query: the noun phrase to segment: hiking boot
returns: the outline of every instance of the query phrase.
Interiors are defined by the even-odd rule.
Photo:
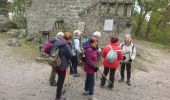
[[[130,86],[131,86],[130,80],[127,80],[127,85]]]
[[[50,82],[50,85],[53,86],[57,86],[57,83],[55,82]]]
[[[112,85],[108,85],[108,87],[107,88],[112,91],[113,90],[113,86]]]
[[[93,95],[89,95],[88,100],[99,100]]]
[[[83,95],[89,95],[89,92],[84,90],[83,93]]]
[[[117,82],[121,82],[119,83],[124,82],[124,79],[122,78]]]
[[[75,74],[75,77],[79,77],[81,75],[79,74]]]
[[[61,97],[59,98],[55,98],[55,100],[66,100],[66,98]]]
[[[61,94],[65,94],[66,93],[66,89],[64,87],[61,92]]]

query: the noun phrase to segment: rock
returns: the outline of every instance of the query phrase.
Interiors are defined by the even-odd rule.
[[[13,36],[15,38],[17,38],[19,36],[20,32],[19,31],[15,29],[10,29],[12,30],[7,31],[7,34],[9,34]]]
[[[20,30],[14,29],[10,29],[12,30],[7,31],[7,34],[11,34],[14,38],[20,37],[18,38],[26,37],[27,35],[27,30],[25,29],[18,29]]]
[[[20,33],[18,37],[20,38],[25,37],[28,35],[27,30],[28,29],[20,29],[19,31]]]
[[[13,22],[9,21],[8,18],[4,17],[6,16],[0,15],[0,32],[6,32],[11,29],[16,28],[17,28],[17,25]]]
[[[9,46],[21,46],[20,42],[15,38],[11,38],[13,39],[9,39],[7,43]]]

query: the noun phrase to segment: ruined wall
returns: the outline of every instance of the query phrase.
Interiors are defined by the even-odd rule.
[[[86,24],[85,27],[85,31],[86,35],[93,33],[95,31],[101,31],[102,33],[102,38],[106,38],[103,40],[105,41],[101,41],[102,44],[106,44],[109,42],[105,40],[109,40],[110,37],[114,35],[121,35],[121,33],[131,33],[131,27],[128,25],[131,24],[131,16],[132,2],[127,0],[126,1],[122,0],[121,0],[118,2],[114,0],[110,0],[103,1],[101,0],[101,2],[99,2],[87,10],[80,13],[80,15],[82,19]],[[105,22],[107,19],[111,19],[113,22],[113,27],[111,31],[108,31],[104,30]]]
[[[75,29],[77,29],[77,22],[81,20],[80,19],[78,13],[79,12],[83,9],[90,5],[93,0],[33,0],[32,5],[32,6],[27,9],[27,24],[28,32],[31,33],[37,33],[40,31],[51,31],[54,23],[57,19],[63,19],[64,21],[64,27],[65,31],[72,31]]]

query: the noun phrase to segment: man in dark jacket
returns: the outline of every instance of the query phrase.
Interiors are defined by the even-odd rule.
[[[62,32],[58,32],[56,36],[56,37],[51,39],[50,42],[53,43],[52,49],[50,50],[52,50],[56,47],[60,45],[58,42],[60,42],[56,40],[63,40],[64,33]],[[56,86],[57,84],[55,79],[56,77],[56,71],[53,66],[52,69],[49,80],[51,86]]]
[[[70,43],[72,39],[72,34],[69,32],[65,32],[63,38],[65,39],[62,41],[57,42],[59,43],[54,44],[59,47],[59,56],[61,60],[61,63],[56,69],[58,75],[57,88],[56,99],[54,100],[64,100],[66,99],[61,97],[61,93],[63,86],[66,74],[66,70],[67,70],[69,64],[69,60],[71,60],[71,58],[73,55],[71,51]]]

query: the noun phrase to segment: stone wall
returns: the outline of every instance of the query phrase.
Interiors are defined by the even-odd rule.
[[[79,13],[82,19],[85,23],[85,29],[84,29],[86,34],[84,35],[87,35],[93,33],[94,31],[98,31],[102,32],[102,38],[105,38],[100,40],[104,40],[100,42],[105,45],[106,44],[107,44],[110,37],[114,35],[120,36],[125,33],[131,33],[131,26],[130,28],[131,20],[131,12],[132,2],[129,1],[131,0],[124,2],[123,0],[120,2],[119,3],[113,0],[104,0],[106,1],[101,0],[100,1],[89,8]],[[104,30],[105,22],[107,20],[112,20],[113,22],[113,27],[111,31]]]
[[[78,28],[77,24],[80,20],[78,13],[79,12],[85,8],[89,5],[90,5],[93,0],[33,0],[32,5],[32,6],[27,9],[27,24],[28,32],[31,33],[37,33],[40,31],[51,31],[54,24],[57,19],[63,19],[64,21],[64,31],[72,31]]]

